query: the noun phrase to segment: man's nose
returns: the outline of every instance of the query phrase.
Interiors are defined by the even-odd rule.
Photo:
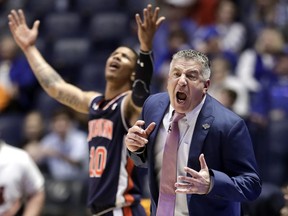
[[[182,86],[187,85],[186,75],[184,74],[182,74],[179,78],[178,83],[181,87]]]
[[[115,59],[120,60],[121,58],[121,54],[117,54],[112,57]]]

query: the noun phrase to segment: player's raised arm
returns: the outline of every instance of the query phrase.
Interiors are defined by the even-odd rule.
[[[137,25],[138,30],[137,32],[140,45],[140,49],[139,60],[138,58],[135,74],[135,80],[133,84],[132,93],[127,95],[127,99],[125,105],[125,116],[129,118],[130,125],[133,125],[140,115],[141,109],[146,99],[150,94],[150,84],[153,72],[152,44],[154,36],[157,30],[161,24],[165,19],[163,16],[159,17],[159,12],[160,8],[156,7],[153,11],[152,5],[150,4],[145,8],[143,10],[143,16],[142,20],[139,14],[135,14],[135,18]],[[128,116],[130,112],[132,115]]]
[[[89,103],[92,97],[93,97],[98,93],[92,92],[84,92],[78,88],[64,81],[60,75],[48,64],[39,51],[35,45],[38,35],[38,30],[40,23],[39,19],[35,21],[31,30],[27,25],[24,13],[22,10],[12,10],[8,16],[10,30],[12,34],[14,39],[25,55],[35,75],[43,89],[52,97],[61,103],[66,105],[80,112],[87,113],[88,111]]]

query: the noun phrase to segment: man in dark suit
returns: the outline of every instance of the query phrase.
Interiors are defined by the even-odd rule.
[[[210,68],[208,58],[203,54],[194,50],[183,50],[175,54],[171,61],[167,87],[168,93],[161,93],[151,96],[146,100],[142,112],[142,120],[138,120],[129,130],[125,140],[126,145],[134,162],[137,166],[148,167],[149,183],[151,194],[151,215],[156,215],[159,201],[159,191],[161,179],[161,170],[167,163],[162,161],[166,136],[170,129],[169,125],[174,112],[186,114],[178,123],[180,134],[177,162],[177,178],[172,186],[176,196],[175,209],[171,215],[179,216],[183,215],[198,216],[237,216],[241,215],[241,202],[255,200],[261,192],[261,183],[250,137],[244,120],[222,105],[207,93],[210,83]],[[173,174],[169,173],[165,178]]]

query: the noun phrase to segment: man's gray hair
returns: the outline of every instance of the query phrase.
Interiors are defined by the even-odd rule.
[[[204,54],[196,50],[189,49],[187,50],[183,50],[179,51],[173,55],[172,60],[172,61],[176,59],[185,58],[186,60],[191,59],[198,62],[202,65],[202,75],[204,80],[208,80],[210,77],[211,73],[210,66],[210,62],[207,56]]]

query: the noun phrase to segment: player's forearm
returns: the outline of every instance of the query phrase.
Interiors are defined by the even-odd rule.
[[[30,198],[26,204],[26,205],[23,216],[40,216],[44,205],[45,196],[44,191],[39,191]]]
[[[88,105],[91,98],[96,94],[93,92],[88,92],[84,93],[81,89],[66,82],[63,79],[46,61],[38,50],[34,45],[23,51],[33,71],[40,84],[46,92],[50,96],[59,102],[79,112],[86,113],[88,112]]]
[[[151,50],[150,52],[140,52],[139,57],[136,68],[135,80],[133,84],[132,93],[132,100],[134,104],[138,107],[142,107],[142,106],[147,98],[150,94],[150,86],[151,80],[153,73],[153,58]]]
[[[58,73],[49,65],[35,46],[30,47],[24,51],[24,53],[30,65],[30,66],[34,73],[37,79],[42,87],[51,97],[56,98],[59,93],[58,85],[59,86],[61,86],[61,84],[65,83],[64,81]]]

